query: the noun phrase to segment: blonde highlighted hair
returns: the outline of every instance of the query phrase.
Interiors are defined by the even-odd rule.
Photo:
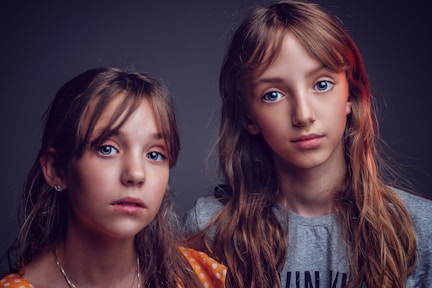
[[[374,114],[369,83],[357,46],[338,19],[316,4],[300,1],[278,1],[264,8],[257,8],[244,20],[235,32],[224,60],[220,76],[220,93],[222,101],[222,110],[219,136],[218,140],[221,172],[227,186],[224,193],[215,193],[225,205],[223,209],[195,239],[207,239],[202,244],[215,258],[228,266],[227,287],[280,287],[279,273],[284,265],[287,249],[287,227],[278,221],[272,209],[278,196],[278,183],[270,149],[261,136],[251,136],[244,128],[246,117],[244,98],[244,88],[254,75],[265,70],[279,53],[283,37],[288,32],[295,36],[309,53],[326,68],[335,71],[345,71],[349,85],[349,99],[352,104],[352,112],[348,119],[344,137],[347,172],[345,183],[335,195],[336,212],[341,220],[350,261],[350,276],[348,287],[360,287],[364,282],[370,287],[404,287],[408,276],[414,269],[417,259],[416,242],[413,226],[407,211],[399,197],[385,184],[384,176],[392,171],[380,159],[376,146],[378,128]],[[204,238],[210,228],[215,229],[212,239]]]

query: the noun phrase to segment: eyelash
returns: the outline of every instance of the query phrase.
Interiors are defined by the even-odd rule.
[[[149,159],[155,161],[161,161],[167,159],[167,157],[163,154],[159,152],[155,151],[153,151],[149,153],[145,156]],[[158,156],[158,158],[160,157],[160,159],[159,159],[156,160],[151,157],[155,157],[153,156]]]
[[[116,148],[111,145],[104,145],[100,147],[96,150],[103,156],[110,156],[114,154],[113,152],[119,153],[117,152],[119,152]],[[167,157],[163,154],[161,152],[153,151],[148,153],[147,152],[146,157],[149,159],[153,161],[161,161],[167,159]],[[110,150],[108,151],[103,151],[108,148]],[[155,158],[156,156],[156,160]]]
[[[110,145],[104,145],[100,146],[97,150],[101,155],[106,156],[110,156],[114,154],[110,153],[109,153],[110,152],[113,152],[113,150],[118,153],[119,152],[114,146]],[[110,154],[106,154],[104,150],[105,149],[107,148],[111,149],[109,150],[111,151],[107,152]]]
[[[333,87],[334,83],[332,81],[328,80],[322,80],[318,81],[314,86],[314,89],[318,90],[320,92],[325,92],[329,90]],[[326,86],[327,89],[323,90],[320,90],[318,87],[318,85],[324,84],[325,82]]]
[[[334,84],[332,81],[328,80],[320,80],[313,85],[314,89],[320,92],[326,92],[331,89],[334,85]],[[268,102],[274,102],[278,100],[283,96],[281,92],[277,91],[271,91],[266,93],[265,93],[263,97],[262,96],[263,101]],[[321,90],[321,89],[319,85],[322,85],[325,84],[324,90]],[[269,99],[269,97],[277,97],[277,99]]]
[[[282,98],[282,93],[277,91],[271,91],[269,92],[264,94],[263,98],[262,96],[263,101],[268,102],[274,102],[280,99],[281,96]],[[278,96],[277,99],[273,99],[273,100],[268,99],[269,96],[274,97],[274,96]],[[276,94],[278,95],[275,95]]]

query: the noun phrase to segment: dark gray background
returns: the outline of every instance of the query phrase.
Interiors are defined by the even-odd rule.
[[[171,91],[175,101],[182,140],[182,148],[178,164],[172,173],[171,186],[175,193],[179,213],[183,214],[200,194],[210,193],[210,188],[217,180],[215,155],[209,157],[217,132],[219,107],[217,80],[222,59],[232,31],[250,6],[259,2],[246,0],[148,1],[26,1],[4,0],[0,7],[1,79],[0,129],[1,133],[0,166],[1,211],[0,220],[0,254],[11,244],[17,229],[16,209],[24,178],[33,161],[39,145],[42,115],[60,85],[82,71],[99,66],[114,66],[141,70],[163,79]],[[393,150],[406,175],[418,186],[420,192],[431,196],[432,153],[430,148],[431,84],[431,25],[428,10],[418,1],[398,3],[394,1],[365,1],[328,0],[319,2],[337,14],[345,24],[360,47],[380,111],[381,134]]]

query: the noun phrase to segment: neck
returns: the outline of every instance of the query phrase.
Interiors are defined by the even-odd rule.
[[[334,211],[334,194],[342,185],[346,176],[346,167],[344,162],[342,165],[336,165],[336,167],[328,167],[325,165],[308,169],[303,169],[296,167],[289,167],[280,165],[276,165],[278,173],[280,188],[279,201],[281,205],[290,211],[305,217],[317,217],[329,214]]]
[[[58,259],[67,275],[77,288],[84,287],[131,287],[133,281],[136,284],[132,287],[138,287],[137,282],[137,254],[134,243],[134,238],[116,239],[94,235],[73,229],[68,229],[65,240],[56,247]]]
[[[111,263],[103,263],[102,259],[106,259],[106,257],[96,258],[82,255],[82,253],[73,253],[63,245],[59,245],[53,252],[55,262],[66,281],[71,288],[90,287],[140,287],[137,281],[140,277],[139,268],[139,261],[137,253],[134,257],[133,261],[126,260],[127,257],[114,258],[118,263],[114,265]]]

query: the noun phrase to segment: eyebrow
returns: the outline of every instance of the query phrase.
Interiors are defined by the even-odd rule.
[[[281,78],[277,77],[273,77],[269,78],[262,78],[257,81],[252,82],[252,88],[255,88],[261,84],[278,84],[283,82],[283,80]]]
[[[164,139],[164,137],[163,133],[157,132],[156,133],[152,133],[149,135],[151,139],[152,138],[157,140],[160,139]],[[115,130],[117,131],[112,131],[111,135],[116,136],[122,136],[126,134],[124,133],[120,130]]]
[[[121,136],[126,134],[121,131],[122,130],[116,129],[118,130],[108,130],[107,132],[108,137],[117,136]],[[92,140],[89,141],[92,142],[96,139],[98,139],[105,130],[105,128],[100,128],[95,130],[94,130],[92,134],[94,135],[98,135]],[[156,132],[158,133],[153,133],[149,136],[152,138],[157,140],[165,138],[163,133],[160,133]],[[103,140],[102,138],[101,140]]]
[[[282,78],[278,77],[267,77],[269,78],[264,78],[258,79],[258,81],[253,82],[252,85],[254,87],[258,86],[260,84],[268,83],[272,84],[276,84],[284,82],[284,81]],[[306,77],[311,77],[311,76],[320,72],[323,70],[328,70],[327,68],[321,65],[316,68],[313,69],[306,73]]]

